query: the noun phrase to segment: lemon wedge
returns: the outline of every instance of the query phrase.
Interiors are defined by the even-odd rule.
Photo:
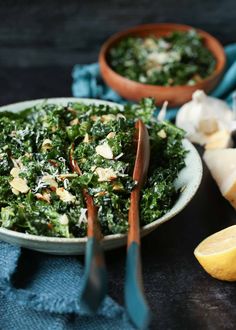
[[[199,244],[195,249],[194,254],[197,259],[201,265],[205,270],[208,273],[213,277],[221,280],[230,281],[236,281],[236,225],[233,225],[214,234],[208,237]]]

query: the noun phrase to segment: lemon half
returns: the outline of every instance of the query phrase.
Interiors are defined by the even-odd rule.
[[[194,252],[194,255],[205,270],[208,273],[213,277],[221,280],[230,281],[236,281],[236,225],[233,225],[210,236],[201,242],[196,248]]]

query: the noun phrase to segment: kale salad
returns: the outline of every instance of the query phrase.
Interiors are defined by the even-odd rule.
[[[119,233],[126,233],[128,228],[128,214],[130,199],[130,193],[137,183],[132,178],[136,149],[134,141],[135,129],[135,121],[139,118],[143,120],[147,127],[150,135],[151,158],[147,182],[143,189],[140,203],[141,225],[147,224],[162,216],[172,207],[180,192],[174,187],[174,182],[179,172],[185,165],[185,156],[186,152],[182,145],[184,132],[168,122],[158,122],[153,115],[155,105],[153,99],[144,99],[137,105],[127,105],[123,108],[101,104],[70,103],[66,106],[57,105],[44,102],[19,113],[5,112],[0,112],[0,227],[20,232],[38,235],[69,238],[86,236],[87,224],[87,210],[82,191],[85,187],[93,198],[98,210],[98,218],[104,235]],[[75,173],[72,164],[75,159],[81,170],[81,175]]]
[[[143,37],[127,37],[122,39],[110,49],[108,56],[108,61],[111,68],[119,74],[129,79],[145,84],[166,86],[189,85],[193,85],[206,78],[213,73],[216,65],[216,61],[212,53],[205,47],[203,39],[195,30],[181,31],[174,32],[167,36],[159,38],[154,36]]]

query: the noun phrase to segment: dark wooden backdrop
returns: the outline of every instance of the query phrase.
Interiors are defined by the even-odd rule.
[[[153,1],[141,0],[132,1],[118,0],[80,1],[70,0],[0,0],[0,105],[22,100],[44,97],[71,96],[71,70],[74,64],[96,62],[99,49],[104,40],[115,32],[137,24],[157,22],[172,22],[185,23],[204,29],[219,38],[223,44],[236,41],[236,0],[200,0],[196,1],[180,0],[157,0]],[[221,196],[209,173],[204,168],[204,177],[199,191],[193,200],[183,212],[147,237],[142,242],[143,267],[145,290],[154,315],[151,329],[212,330],[235,329],[236,319],[236,283],[224,283],[213,279],[202,270],[193,255],[194,248],[205,237],[235,222],[235,212]],[[123,303],[123,288],[125,256],[125,248],[107,254],[110,279],[110,293],[118,302]]]
[[[137,24],[156,22],[175,22],[189,24],[206,30],[216,36],[225,44],[234,41],[236,37],[236,4],[235,0],[218,1],[214,0],[202,0],[198,1],[184,0],[158,0],[154,1],[144,0],[129,1],[125,0],[95,0],[91,1],[67,0],[0,0],[0,105],[22,99],[26,99],[40,96],[44,97],[53,96],[70,95],[70,70],[74,63],[87,63],[96,61],[99,49],[104,40],[115,32]],[[34,71],[34,78],[31,82],[32,67]]]

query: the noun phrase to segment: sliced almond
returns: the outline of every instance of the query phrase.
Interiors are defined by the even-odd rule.
[[[55,180],[52,176],[48,175],[44,176],[41,178],[41,181],[47,184],[51,187],[53,187],[57,188],[58,186],[57,182]]]
[[[84,143],[89,143],[90,141],[90,139],[88,133],[86,133],[83,140]]]
[[[24,168],[24,166],[20,158],[16,159],[12,158],[11,159],[14,165],[14,167],[22,169]]]
[[[167,135],[164,129],[162,129],[156,134],[163,139],[164,139],[168,136]]]
[[[51,195],[49,193],[45,193],[41,194],[40,193],[36,193],[35,195],[37,199],[45,201],[48,203],[50,203]]]
[[[73,126],[80,124],[79,123],[79,122],[78,118],[73,119],[71,122],[70,120],[70,125]]]
[[[110,132],[107,136],[106,138],[109,139],[114,138],[116,134],[115,132]]]
[[[20,192],[17,190],[13,188],[11,189],[13,193],[13,194],[18,195],[19,195]]]
[[[30,189],[27,184],[27,180],[23,179],[19,177],[14,178],[11,182],[10,180],[10,183],[11,187],[16,190],[22,193],[27,193],[29,190]]]
[[[95,115],[91,115],[93,116],[90,116],[90,119],[95,122],[96,121],[100,118],[99,117]]]
[[[113,159],[113,153],[111,148],[108,144],[108,143],[104,142],[106,143],[101,144],[103,145],[98,145],[95,150],[97,151],[95,152],[104,158],[109,159]]]
[[[78,174],[74,173],[65,173],[63,174],[64,173],[57,175],[57,178],[63,179],[66,178],[74,178],[78,176]]]
[[[18,177],[21,171],[20,168],[16,167],[13,167],[10,172],[10,173],[14,178]]]
[[[94,165],[92,166],[91,167],[91,171],[94,172],[96,168],[96,166]]]
[[[42,144],[41,150],[42,149],[44,151],[51,150],[52,148],[52,141],[49,139],[45,139]]]
[[[98,176],[98,181],[100,182],[111,181],[117,178],[117,174],[115,173],[113,169],[109,168],[96,167],[95,172]]]
[[[51,130],[53,133],[57,131],[58,130],[58,126],[53,126],[52,125]]]
[[[12,132],[11,130],[10,136],[12,137],[16,137],[17,133],[17,131],[13,130]]]
[[[29,153],[27,152],[23,155],[26,157],[30,159],[32,159],[33,153]]]
[[[101,116],[101,120],[103,123],[107,123],[112,120],[115,120],[116,118],[116,116],[112,114],[106,114],[108,115],[103,115]]]
[[[113,185],[113,190],[115,191],[119,191],[124,190],[124,188],[122,184],[116,183]]]
[[[104,196],[108,193],[106,191],[102,191],[97,193],[93,196],[98,197]]]
[[[61,200],[64,202],[69,203],[74,203],[76,198],[76,197],[62,187],[63,188],[57,188],[56,190],[56,194],[60,199]]]

